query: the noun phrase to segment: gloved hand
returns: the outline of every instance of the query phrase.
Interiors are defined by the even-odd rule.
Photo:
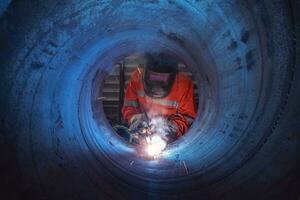
[[[165,137],[167,138],[167,142],[170,143],[176,140],[177,138],[177,134],[178,128],[176,124],[171,121],[167,121],[167,126],[166,133]]]
[[[146,126],[147,126],[146,116],[143,114],[137,114],[133,116],[130,121],[131,121],[131,123],[129,127],[129,131],[133,133],[137,132],[140,129]]]

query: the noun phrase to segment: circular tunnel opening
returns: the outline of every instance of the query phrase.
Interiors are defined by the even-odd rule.
[[[185,175],[186,171],[182,163],[179,169],[175,169],[173,173],[165,173],[165,171],[174,160],[178,160],[181,149],[185,149],[192,144],[201,141],[202,133],[209,129],[209,124],[212,124],[216,113],[216,92],[215,94],[216,84],[211,80],[216,80],[215,75],[214,68],[205,67],[205,60],[200,56],[195,59],[187,50],[168,38],[163,38],[151,33],[137,38],[120,38],[123,40],[115,42],[103,52],[99,53],[90,65],[90,69],[82,82],[84,83],[80,93],[79,116],[80,124],[82,128],[82,133],[88,146],[94,153],[97,159],[103,159],[103,153],[115,167],[116,173],[127,168],[128,163],[134,162],[138,167],[129,170],[131,176],[153,178],[153,175],[158,177],[162,180],[168,177],[176,177]],[[196,127],[193,123],[188,132],[188,133],[168,145],[159,164],[150,163],[142,159],[134,150],[131,146],[115,134],[114,130],[106,117],[103,102],[105,99],[102,95],[104,82],[115,66],[121,63],[127,58],[133,55],[143,55],[154,50],[152,49],[157,49],[161,52],[165,52],[181,59],[181,63],[178,67],[182,69],[187,66],[189,75],[193,75],[194,83],[197,87],[193,92],[198,94],[198,107],[196,111],[198,115],[195,118]],[[175,172],[179,170],[180,174]]]
[[[157,23],[143,22],[143,26],[138,29],[117,33],[109,38],[108,43],[105,38],[98,44],[105,45],[103,49],[97,50],[97,44],[93,44],[94,57],[88,66],[80,96],[79,117],[82,133],[88,146],[92,146],[91,150],[100,158],[103,153],[119,170],[128,168],[127,164],[133,160],[140,165],[132,171],[132,175],[150,178],[154,175],[160,177],[159,180],[172,177],[178,178],[187,175],[186,164],[190,166],[188,174],[201,174],[223,163],[233,150],[241,147],[241,143],[236,142],[247,137],[246,128],[251,121],[244,120],[239,129],[235,127],[243,113],[247,113],[247,119],[255,113],[255,104],[259,101],[260,89],[261,85],[256,83],[261,80],[262,72],[260,68],[255,68],[249,73],[241,66],[243,54],[246,54],[246,61],[253,65],[260,62],[260,53],[255,54],[257,60],[254,62],[253,50],[246,48],[242,45],[238,46],[237,37],[234,33],[236,27],[231,27],[227,18],[222,18],[224,22],[218,40],[209,34],[215,32],[214,27],[210,24],[204,29],[204,18],[197,18],[199,23],[186,27],[182,30],[173,30],[171,24],[166,25],[157,20]],[[131,147],[118,138],[105,116],[101,96],[99,96],[99,88],[116,63],[137,52],[143,53],[154,50],[168,52],[181,58],[195,76],[198,87],[199,95],[198,116],[187,134],[171,144],[162,160],[161,165],[153,165],[137,158]],[[198,182],[213,182],[229,172],[229,168],[220,168],[210,176],[206,176]],[[168,162],[176,162],[180,159],[180,167],[171,173],[164,173]],[[254,31],[251,44],[253,48],[259,45],[256,33]],[[251,99],[248,103],[244,102],[246,98]],[[244,151],[249,151],[254,145],[250,144],[249,149]],[[184,19],[189,19],[190,12]],[[149,173],[147,166],[153,170]],[[149,12],[149,16],[153,17],[153,13]],[[230,54],[224,54],[225,49]],[[255,91],[255,96],[250,93]],[[239,16],[239,11],[235,14]]]

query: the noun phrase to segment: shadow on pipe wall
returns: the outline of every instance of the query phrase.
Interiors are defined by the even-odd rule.
[[[189,199],[295,199],[299,198],[299,165],[300,161],[299,112],[300,87],[299,78],[299,4],[295,1],[272,0],[258,1],[239,1],[235,0],[217,1],[74,1],[67,2],[53,1],[8,1],[1,4],[1,71],[1,126],[0,133],[1,155],[2,198],[9,199],[139,199]],[[113,132],[104,116],[103,109],[100,105],[96,123],[92,105],[97,96],[95,88],[100,87],[114,63],[137,52],[142,53],[154,50],[168,52],[179,57],[190,67],[198,85],[199,101],[198,115],[189,132],[171,145],[160,160],[146,160],[138,156],[132,148],[121,141]]]

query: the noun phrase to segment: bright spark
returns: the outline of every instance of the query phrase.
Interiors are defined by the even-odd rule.
[[[165,149],[167,145],[166,141],[163,140],[160,136],[156,135],[154,135],[154,136],[150,138],[149,142],[146,143],[148,143],[146,148],[147,148],[146,150],[149,156],[153,156],[155,157],[161,154],[164,149]]]

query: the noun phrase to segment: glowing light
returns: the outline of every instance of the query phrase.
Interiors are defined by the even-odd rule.
[[[160,136],[156,135],[152,137],[151,137],[149,142],[148,143],[147,148],[146,150],[149,156],[153,156],[155,157],[161,154],[166,147],[166,141],[163,140]]]

